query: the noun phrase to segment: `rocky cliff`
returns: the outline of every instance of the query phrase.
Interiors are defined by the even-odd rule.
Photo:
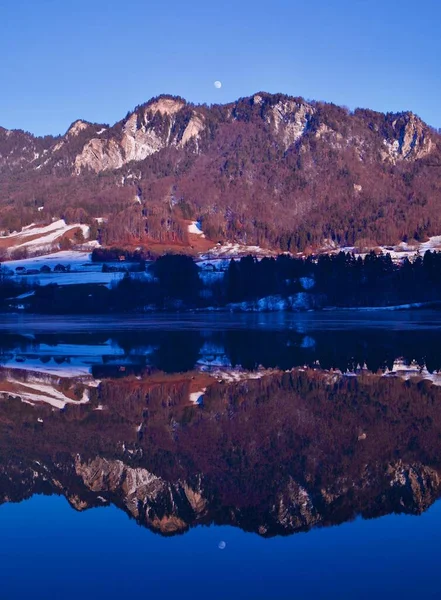
[[[179,98],[163,96],[138,107],[121,121],[110,127],[78,120],[71,125],[64,136],[39,138],[18,130],[11,131],[0,128],[0,167],[38,170],[49,164],[55,169],[60,166],[59,158],[64,150],[70,153],[70,167],[72,174],[80,174],[82,170],[89,169],[95,172],[119,169],[128,163],[143,161],[148,157],[168,147],[183,148],[192,141],[192,152],[204,151],[198,146],[207,134],[206,114],[211,125],[213,119],[219,123],[228,124],[260,118],[268,127],[274,140],[286,151],[311,131],[316,139],[328,136],[342,147],[365,146],[371,131],[375,135],[381,159],[385,161],[414,160],[420,159],[434,151],[439,143],[438,135],[411,112],[384,115],[368,111],[373,118],[371,123],[360,117],[362,111],[351,113],[341,108],[340,122],[329,123],[332,119],[326,118],[327,105],[306,101],[301,98],[279,97],[261,93],[232,104],[219,107],[194,106]],[[341,130],[349,125],[352,130],[363,125],[365,131],[360,130],[358,139]]]

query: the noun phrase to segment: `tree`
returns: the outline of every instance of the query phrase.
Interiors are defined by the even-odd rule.
[[[191,257],[183,255],[177,255],[167,254],[158,258],[153,267],[153,272],[158,281],[164,300],[168,298],[173,299],[180,299],[190,303],[195,302],[198,297],[201,284],[197,266]]]

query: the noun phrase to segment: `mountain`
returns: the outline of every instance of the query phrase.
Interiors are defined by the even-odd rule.
[[[232,381],[194,372],[179,374],[150,373],[137,378],[104,379],[89,387],[89,400],[77,402],[84,392],[84,381],[61,377],[0,372],[4,391],[0,405],[0,504],[20,501],[34,494],[63,494],[77,511],[112,504],[149,529],[164,535],[180,534],[199,524],[231,525],[266,536],[285,535],[352,520],[359,515],[367,519],[393,513],[420,514],[438,500],[441,494],[440,411],[441,388],[415,376],[411,381],[365,372],[354,378],[334,371],[300,368],[289,372],[277,371],[256,379],[251,372],[244,379]],[[201,405],[191,402],[191,389],[202,376],[206,388]],[[71,400],[60,410],[52,401],[61,394]],[[44,388],[44,399],[30,396],[29,387]]]
[[[68,222],[97,225],[99,240],[106,245],[138,245],[165,244],[189,247],[188,222],[199,221],[208,241],[229,241],[292,252],[325,245],[392,244],[414,238],[419,241],[441,232],[441,135],[411,112],[385,114],[359,108],[352,112],[340,106],[279,94],[273,95],[262,92],[226,105],[194,105],[178,97],[160,96],[136,108],[113,126],[76,120],[63,136],[39,138],[22,131],[0,130],[0,228],[8,233],[31,223],[63,218]]]

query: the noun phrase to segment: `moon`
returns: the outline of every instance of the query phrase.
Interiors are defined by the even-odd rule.
[[[224,550],[226,547],[226,542],[224,541],[220,541],[218,545],[218,547],[220,550]]]
[[[217,79],[214,83],[214,87],[217,89],[220,89],[222,86],[222,82],[218,80]]]

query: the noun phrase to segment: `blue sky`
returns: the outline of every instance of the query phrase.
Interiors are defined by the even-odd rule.
[[[113,124],[135,106],[160,93],[178,94],[195,103],[227,102],[259,91],[280,92],[347,105],[351,108],[361,106],[383,111],[412,110],[434,127],[441,127],[440,35],[441,3],[437,0],[319,0],[312,2],[295,0],[251,1],[169,0],[165,2],[142,0],[0,0],[0,125],[9,128],[23,128],[39,135],[63,133],[76,118]],[[222,80],[222,90],[215,90],[214,80]]]

